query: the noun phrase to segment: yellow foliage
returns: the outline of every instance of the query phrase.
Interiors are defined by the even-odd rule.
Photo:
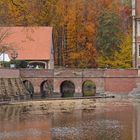
[[[118,47],[120,47],[120,51],[114,52],[112,56],[108,58],[101,53],[100,56],[98,53],[98,60],[97,57],[97,53],[95,48],[96,40],[98,29],[98,19],[101,13],[105,8],[108,9],[114,8],[118,13],[120,8],[118,0],[5,0],[0,0],[0,5],[2,10],[0,10],[0,17],[7,25],[18,26],[37,26],[35,25],[44,26],[53,26],[53,31],[55,47],[55,58],[56,64],[65,66],[67,62],[70,67],[97,67],[97,63],[99,63],[99,67],[104,67],[107,63],[111,67],[131,67],[130,60],[132,56],[130,56],[131,52],[130,51],[130,38],[122,38],[122,44]],[[62,62],[57,62],[60,61]]]
[[[119,47],[120,49],[117,51],[113,52],[113,55],[111,57],[107,57],[102,54],[98,56],[98,61],[99,67],[104,68],[105,68],[107,64],[110,68],[132,68],[132,33],[131,33],[132,31],[129,32],[129,33],[122,38],[122,42]]]

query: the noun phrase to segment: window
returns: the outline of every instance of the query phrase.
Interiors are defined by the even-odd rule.
[[[137,24],[137,33],[139,37],[140,35],[140,21],[138,21]]]
[[[135,9],[136,2],[134,1],[136,0],[132,0],[132,8]]]
[[[140,43],[138,46],[138,55],[140,58]]]

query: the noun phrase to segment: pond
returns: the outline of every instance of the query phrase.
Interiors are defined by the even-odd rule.
[[[100,99],[96,101],[95,109],[84,109],[74,110],[70,112],[57,112],[42,114],[30,114],[22,113],[16,116],[5,116],[4,118],[0,115],[0,140],[140,140],[140,134],[137,132],[140,132],[140,103],[136,103],[125,100],[119,101],[113,99],[105,100]],[[4,110],[7,111],[9,110]]]

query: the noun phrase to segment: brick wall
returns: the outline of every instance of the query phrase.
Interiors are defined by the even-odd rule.
[[[136,85],[136,78],[126,78],[128,77],[124,78],[119,77],[121,78],[114,77],[116,78],[105,78],[105,91],[109,92],[122,93],[128,93],[133,90],[134,87],[135,89]]]
[[[20,73],[18,69],[0,69],[0,78],[19,78],[20,77]]]
[[[0,69],[0,77],[3,78],[15,78],[21,76],[22,80],[29,80],[32,84],[36,93],[40,92],[40,86],[43,81],[51,81],[53,84],[55,94],[60,92],[60,87],[62,82],[67,80],[73,82],[75,86],[75,92],[81,94],[82,94],[82,87],[83,83],[87,80],[89,80],[93,81],[96,85],[97,92],[103,92],[108,91],[106,92],[123,93],[128,93],[133,90],[136,86],[140,81],[139,75],[138,74],[138,70],[134,69],[129,70],[111,69],[104,69],[106,70],[98,69],[89,69],[85,70],[77,69],[63,69],[47,70],[23,69],[19,70],[5,69]]]
[[[20,75],[21,77],[25,77],[30,78],[28,77],[33,78],[31,77],[37,78],[41,78],[46,77],[44,78],[49,77],[53,77],[54,71],[53,70],[43,69],[20,69]]]
[[[140,16],[140,0],[136,0],[136,13],[139,18]]]
[[[111,92],[122,93],[127,93],[133,90],[134,87],[135,89],[136,85],[138,73],[138,70],[117,70],[113,69],[115,70],[105,70],[105,82],[104,80],[105,86],[105,91]]]

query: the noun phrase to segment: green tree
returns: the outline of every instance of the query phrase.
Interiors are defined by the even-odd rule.
[[[127,33],[129,34],[123,36],[125,37],[122,37],[121,42],[119,46],[119,50],[114,50],[114,52],[112,56],[113,57],[108,57],[104,55],[100,55],[98,58],[98,61],[99,67],[105,68],[107,64],[109,68],[131,68],[132,66],[132,34],[131,32],[133,31],[128,30],[131,31]]]
[[[120,18],[119,16],[114,10],[110,9],[108,10],[106,10],[102,12],[102,13],[99,17],[99,24],[97,33],[96,44],[96,48],[99,54],[104,55],[108,57],[111,57],[112,56],[114,51],[119,49],[119,45],[121,40],[120,40],[122,32],[121,33],[120,22]]]

